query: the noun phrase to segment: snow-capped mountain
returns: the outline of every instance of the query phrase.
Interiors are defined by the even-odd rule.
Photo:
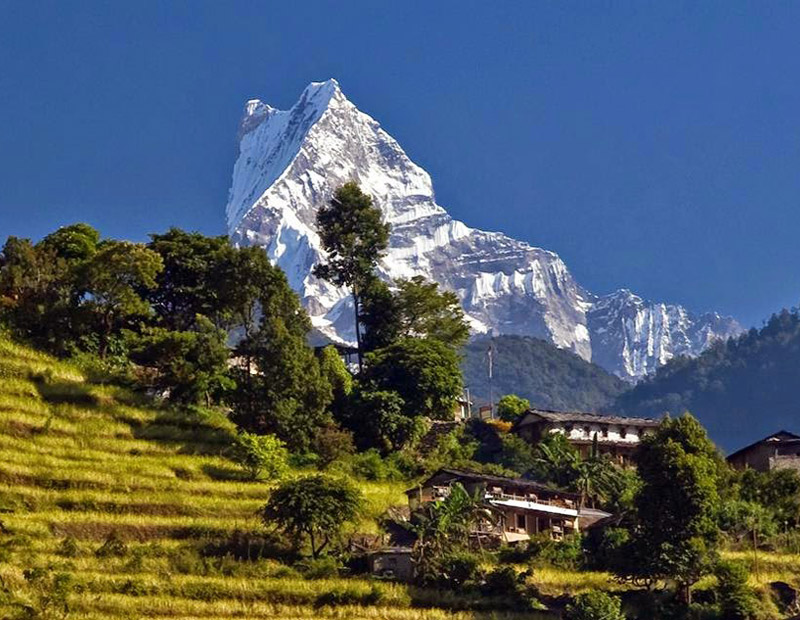
[[[728,337],[741,329],[733,319],[711,314],[693,316],[680,306],[648,303],[626,290],[599,298],[580,287],[563,262],[556,254],[499,233],[476,230],[453,218],[436,202],[430,176],[412,161],[394,139],[372,118],[357,109],[343,94],[336,80],[309,84],[293,108],[281,112],[256,99],[247,102],[239,134],[239,156],[235,164],[226,215],[229,235],[234,243],[261,245],[286,273],[292,287],[300,294],[318,334],[336,341],[354,342],[353,313],[348,293],[314,277],[310,270],[323,256],[315,226],[315,214],[338,186],[353,179],[372,197],[391,226],[390,248],[379,269],[384,277],[394,279],[422,275],[458,293],[474,331],[529,335],[546,339],[625,378],[639,378],[678,353],[696,354],[715,337]]]

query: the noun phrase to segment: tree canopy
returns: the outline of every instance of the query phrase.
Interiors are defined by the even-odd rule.
[[[382,221],[381,211],[373,205],[371,196],[363,193],[356,182],[349,182],[337,189],[328,205],[319,209],[316,219],[321,242],[327,253],[327,262],[316,265],[313,272],[316,276],[329,281],[337,286],[346,286],[350,288],[355,309],[355,330],[358,347],[359,365],[361,364],[361,352],[360,301],[362,291],[374,277],[374,270],[388,245],[390,226]]]
[[[273,526],[278,528],[299,545],[307,540],[310,545],[312,557],[317,558],[339,534],[345,524],[357,518],[363,507],[364,499],[360,492],[348,481],[321,474],[315,474],[288,480],[280,484],[271,494],[269,500],[261,511],[261,518],[267,526]]]

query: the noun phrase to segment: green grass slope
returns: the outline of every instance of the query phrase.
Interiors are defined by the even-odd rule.
[[[371,582],[365,579],[330,579],[308,580],[274,560],[245,561],[234,557],[259,556],[265,531],[254,513],[266,500],[269,484],[240,481],[236,467],[222,455],[233,430],[227,420],[209,415],[188,419],[187,414],[152,408],[118,387],[88,384],[76,368],[0,338],[0,617],[139,618],[321,618],[466,618],[475,616],[436,610],[411,610],[412,600],[405,586]],[[360,483],[369,504],[369,515],[359,530],[375,529],[374,518],[392,504],[405,502],[402,484]]]

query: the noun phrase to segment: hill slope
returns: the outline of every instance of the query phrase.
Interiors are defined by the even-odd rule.
[[[491,341],[494,347],[493,364],[493,388],[495,400],[505,394],[515,393],[530,400],[531,404],[539,407],[560,410],[607,411],[614,399],[626,389],[626,383],[598,366],[585,361],[578,356],[537,338],[520,336],[500,336],[492,339],[481,337],[470,342],[465,348],[462,366],[465,381],[476,404],[489,402],[489,386],[487,366],[487,351]]]
[[[728,450],[733,450],[778,430],[800,431],[800,314],[784,310],[770,319],[761,330],[753,329],[738,338],[718,343],[695,359],[676,358],[660,369],[653,377],[642,382],[618,399],[616,407],[619,411],[631,414],[656,415],[666,412],[677,414],[689,409],[707,427],[713,440]]]
[[[267,532],[254,513],[265,502],[269,484],[238,480],[237,468],[220,454],[228,444],[232,428],[226,419],[156,409],[143,404],[120,388],[88,384],[77,368],[0,339],[0,606],[0,619],[25,614],[24,605],[48,618],[56,611],[59,588],[65,590],[71,618],[231,618],[316,618],[328,616],[355,618],[450,618],[459,616],[440,611],[409,610],[410,599],[404,585],[374,584],[366,579],[306,579],[274,560],[238,561],[233,556],[259,556]],[[359,483],[369,503],[364,528],[374,527],[374,518],[390,504],[405,503],[402,483]],[[338,596],[342,608],[315,607]],[[350,606],[361,602],[372,605],[379,598],[383,608]]]

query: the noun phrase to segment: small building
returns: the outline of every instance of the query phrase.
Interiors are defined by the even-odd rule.
[[[654,430],[660,423],[657,419],[575,412],[561,412],[539,409],[530,409],[517,420],[510,430],[534,445],[549,433],[562,433],[572,445],[576,447],[584,458],[590,455],[595,444],[600,454],[608,454],[621,464],[625,465],[630,464],[634,452],[643,437]]]
[[[391,579],[399,581],[408,582],[412,580],[414,576],[414,565],[412,557],[412,548],[405,546],[397,546],[395,547],[387,547],[371,552],[368,556],[369,567],[370,571],[374,576],[386,579]]]
[[[418,486],[406,492],[412,512],[425,503],[442,500],[449,495],[454,484],[460,483],[470,495],[477,497],[499,517],[495,523],[480,523],[473,534],[475,538],[513,543],[529,539],[531,535],[546,532],[556,539],[561,539],[563,535],[580,531],[579,509],[579,495],[565,492],[528,480],[483,474],[462,470],[444,468],[439,470]]]
[[[764,472],[769,470],[786,468],[800,470],[800,436],[787,431],[781,430],[741,449],[728,456],[727,461],[733,467],[740,470],[749,468]]]

